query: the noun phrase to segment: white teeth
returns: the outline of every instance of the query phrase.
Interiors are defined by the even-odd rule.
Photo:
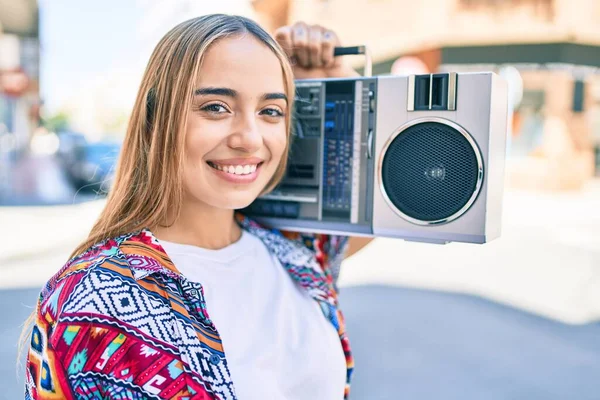
[[[235,165],[237,166],[229,165],[221,165],[210,163],[211,166],[217,169],[231,174],[240,175],[246,175],[255,172],[257,168],[257,164],[249,165]]]

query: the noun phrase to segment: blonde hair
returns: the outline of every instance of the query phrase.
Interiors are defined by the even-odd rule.
[[[256,23],[244,17],[219,14],[214,14],[191,19],[181,23],[168,32],[158,43],[151,56],[140,85],[120,154],[114,181],[105,206],[86,239],[71,254],[72,259],[98,242],[145,228],[165,224],[169,217],[178,216],[181,208],[183,192],[181,173],[186,129],[186,119],[202,61],[209,47],[220,39],[250,34],[271,49],[281,63],[289,105],[287,109],[292,110],[295,90],[292,68],[285,53],[274,39]],[[285,119],[287,142],[283,157],[272,179],[262,193],[272,190],[285,174],[291,129],[291,112],[287,112]],[[22,336],[22,344],[29,327],[35,319],[35,312],[25,324]]]

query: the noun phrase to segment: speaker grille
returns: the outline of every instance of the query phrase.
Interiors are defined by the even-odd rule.
[[[411,126],[398,134],[390,144],[383,156],[381,167],[381,176],[383,189],[390,201],[401,213],[410,218],[427,223],[436,222],[458,217],[457,213],[469,202],[478,188],[479,170],[477,151],[463,134],[451,126],[437,122],[422,122]]]

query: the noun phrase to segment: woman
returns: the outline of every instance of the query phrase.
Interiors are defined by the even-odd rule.
[[[294,93],[294,78],[356,75],[332,56],[338,42],[334,32],[300,23],[277,31],[277,42],[251,20],[235,16],[211,15],[184,22],[166,34],[153,52],[139,90],[119,160],[115,182],[103,211],[88,239],[75,250],[72,258],[47,284],[40,295],[27,363],[26,398],[195,399],[340,399],[347,396],[353,364],[331,272],[340,264],[348,239],[343,237],[319,235],[295,235],[267,229],[233,211],[244,207],[276,185],[285,171]]]

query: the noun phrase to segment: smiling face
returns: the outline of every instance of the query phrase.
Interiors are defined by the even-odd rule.
[[[287,139],[285,115],[289,112],[282,65],[276,55],[265,45],[250,35],[242,35],[219,40],[205,54],[194,89],[193,103],[187,116],[187,126],[185,142],[185,155],[183,171],[184,205],[189,202],[198,203],[221,209],[236,209],[246,207],[255,200],[271,180],[284,155]]]

